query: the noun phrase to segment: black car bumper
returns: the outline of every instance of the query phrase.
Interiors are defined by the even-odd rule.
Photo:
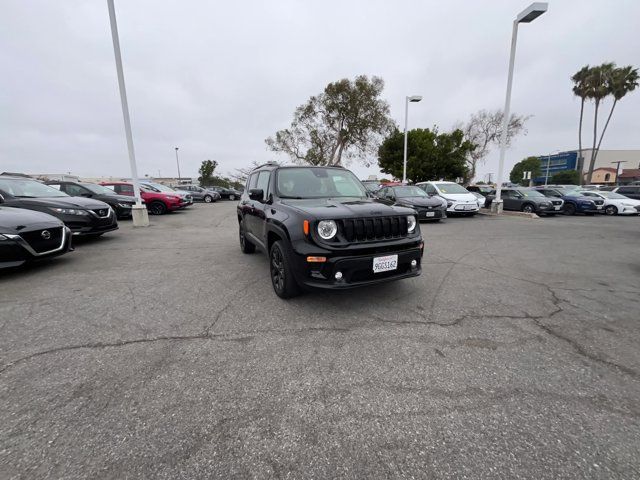
[[[65,254],[71,249],[72,241],[72,235],[70,230],[66,227],[59,227],[59,232],[57,228],[45,229],[12,235],[3,234],[4,240],[0,240],[0,268],[16,267],[30,261],[54,257]],[[42,231],[50,233],[51,237],[45,240],[40,237]]]
[[[338,290],[370,285],[418,276],[422,273],[421,264],[423,253],[422,241],[418,241],[407,248],[384,249],[380,252],[372,252],[370,248],[364,249],[361,255],[356,251],[350,251],[348,256],[341,252],[329,254],[325,252],[311,253],[299,253],[293,252],[293,271],[298,283],[306,287]],[[374,258],[397,255],[397,266],[394,270],[376,273],[373,270]],[[323,262],[309,262],[307,257],[323,257],[327,260]],[[335,278],[339,271],[339,278]]]
[[[100,234],[119,229],[116,216],[113,212],[106,217],[99,217],[93,214],[81,216],[75,215],[66,215],[58,216],[71,230],[73,235],[80,236],[88,236]]]

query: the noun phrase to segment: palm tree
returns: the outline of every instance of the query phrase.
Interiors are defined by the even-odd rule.
[[[637,87],[639,78],[638,69],[631,66],[627,66],[614,69],[609,79],[609,93],[613,96],[614,100],[610,111],[598,142],[597,149],[594,153],[597,157],[603,138],[608,126],[617,102]]]
[[[585,102],[588,95],[587,81],[590,73],[591,68],[587,64],[571,77],[571,79],[574,83],[573,90],[573,94],[581,98],[581,102],[578,137],[579,145],[578,160],[582,159],[582,128]]]
[[[615,63],[606,63],[596,67],[593,67],[587,81],[588,98],[592,99],[595,103],[593,133],[593,143],[587,179],[587,183],[591,183],[597,152],[596,148],[597,144],[597,139],[598,115],[600,104],[604,98],[611,94],[610,87],[610,80],[613,76],[615,69]]]

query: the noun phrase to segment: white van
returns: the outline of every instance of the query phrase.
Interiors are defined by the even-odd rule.
[[[470,215],[474,215],[478,212],[480,207],[478,199],[464,187],[454,182],[440,181],[431,181],[427,182],[420,182],[415,185],[424,190],[430,195],[437,195],[447,201],[447,213],[457,213]]]

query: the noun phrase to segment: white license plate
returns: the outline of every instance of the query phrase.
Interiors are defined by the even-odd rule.
[[[561,207],[559,206],[555,206],[554,209],[556,210],[560,210]]]
[[[373,260],[373,272],[376,273],[395,270],[397,269],[398,261],[398,255],[388,255],[390,256],[376,257]]]
[[[602,205],[598,205],[597,208],[598,209],[602,209]]]
[[[424,216],[429,217],[433,217],[435,216],[435,212],[426,212],[426,215]]]
[[[475,210],[477,207],[473,205],[465,205],[465,209],[468,210]]]

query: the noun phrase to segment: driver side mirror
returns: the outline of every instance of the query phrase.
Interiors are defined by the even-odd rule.
[[[258,201],[262,201],[264,197],[264,191],[261,189],[251,189],[249,192],[249,197],[251,200]]]

